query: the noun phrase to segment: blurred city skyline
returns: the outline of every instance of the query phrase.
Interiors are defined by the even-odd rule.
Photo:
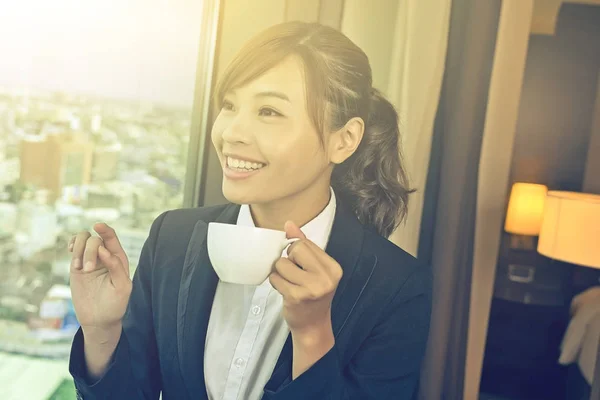
[[[197,0],[87,0],[83,1],[65,0],[23,0],[18,2],[3,2],[0,6],[0,80],[0,87],[18,90],[38,90],[158,103],[171,106],[192,108],[200,29],[202,2]]]

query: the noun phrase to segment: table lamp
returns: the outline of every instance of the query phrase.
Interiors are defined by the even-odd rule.
[[[550,191],[547,196],[538,244],[538,252],[550,258],[586,267],[600,269],[600,195],[570,192]],[[600,346],[599,344],[592,389],[591,399],[600,399]]]
[[[518,182],[512,186],[504,230],[511,234],[510,243],[511,249],[535,250],[534,237],[539,235],[548,188],[544,185]]]
[[[600,269],[600,195],[570,192],[550,191],[547,196],[544,214],[538,242],[538,252],[550,258],[587,267]]]

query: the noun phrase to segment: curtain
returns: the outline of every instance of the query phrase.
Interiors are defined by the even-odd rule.
[[[489,93],[487,110],[479,168],[474,253],[465,380],[465,399],[474,399],[478,396],[489,317],[501,237],[505,215],[506,199],[508,198],[510,169],[524,73],[527,55],[534,0],[507,1],[503,2],[496,44],[495,54]]]
[[[403,141],[402,146],[406,166],[412,185],[418,191],[411,195],[406,222],[391,235],[390,240],[412,254],[416,256],[418,244],[425,185],[430,155],[434,123],[441,89],[447,50],[451,0],[406,0],[398,3],[395,18],[395,30],[391,47],[391,60],[389,64],[389,75],[386,86],[383,90],[399,112]]]
[[[421,380],[420,399],[463,399],[474,245],[479,166],[496,38],[501,7],[501,0],[453,0],[451,8],[448,47],[441,95],[436,118],[425,193],[418,257],[432,266],[434,275],[434,299],[430,335]]]

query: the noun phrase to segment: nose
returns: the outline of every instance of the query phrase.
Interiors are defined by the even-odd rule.
[[[238,115],[230,121],[230,122],[225,128],[222,134],[223,140],[229,143],[247,144],[251,142],[252,135],[251,134],[251,128],[248,123],[242,115]]]

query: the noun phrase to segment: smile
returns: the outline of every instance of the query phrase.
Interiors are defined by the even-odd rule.
[[[235,170],[233,171],[247,172],[259,170],[265,166],[265,164],[261,163],[246,161],[230,157],[226,157],[226,166],[230,169]]]
[[[246,179],[260,172],[266,165],[266,164],[256,162],[252,162],[233,158],[234,157],[227,157],[225,163],[223,170],[225,178],[233,181]]]

